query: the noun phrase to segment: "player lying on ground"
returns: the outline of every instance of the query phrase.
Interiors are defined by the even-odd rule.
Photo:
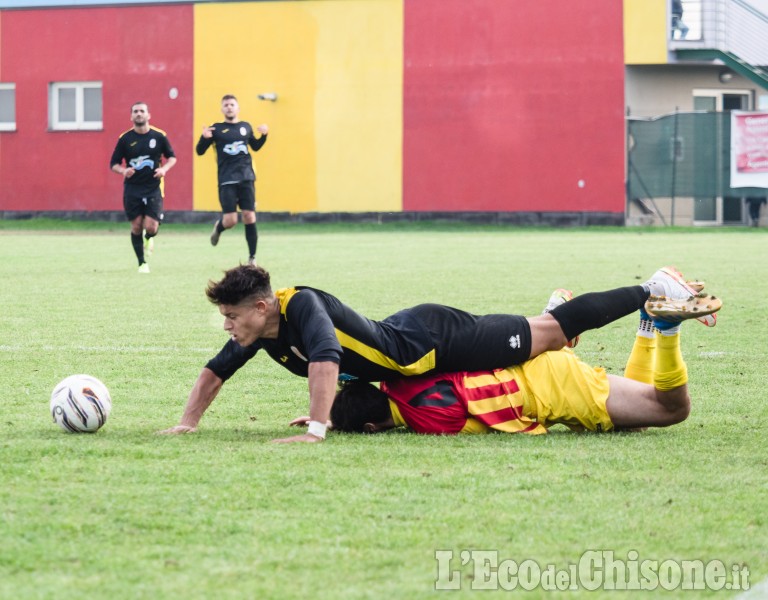
[[[549,351],[519,365],[500,370],[438,374],[383,382],[380,389],[370,383],[355,381],[345,383],[337,394],[331,412],[332,428],[339,431],[376,433],[397,427],[405,427],[419,433],[433,434],[482,433],[493,431],[535,434],[545,433],[553,424],[563,424],[575,430],[605,431],[674,425],[686,419],[690,410],[687,369],[680,348],[680,325],[659,319],[651,320],[646,312],[641,310],[641,318],[634,344],[623,377],[607,374],[604,369],[591,367],[577,358],[571,350]],[[291,425],[306,424],[308,417],[292,420]]]
[[[423,304],[399,312],[379,322],[364,317],[325,292],[304,286],[271,291],[269,274],[261,267],[242,265],[226,272],[223,280],[208,283],[207,295],[225,317],[224,328],[231,338],[217,356],[206,364],[190,393],[180,424],[160,432],[170,434],[193,432],[206,409],[216,397],[224,382],[263,348],[271,358],[295,374],[309,378],[310,420],[307,433],[277,441],[314,442],[323,440],[340,375],[367,381],[382,381],[437,372],[491,370],[519,364],[546,351],[560,349],[583,332],[603,326],[638,310],[653,298],[661,310],[671,309],[678,319],[684,311],[687,318],[714,313],[722,304],[715,297],[699,297],[675,269],[660,269],[644,284],[579,296],[546,314],[528,318],[503,314],[477,316],[443,305]]]

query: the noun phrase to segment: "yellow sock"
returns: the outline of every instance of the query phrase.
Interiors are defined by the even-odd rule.
[[[625,368],[624,376],[630,379],[649,384],[653,384],[654,380],[654,362],[656,351],[656,338],[637,335]]]
[[[655,363],[653,382],[656,388],[663,391],[668,391],[688,383],[687,367],[682,356],[680,345],[680,333],[670,336],[656,332],[657,349]]]

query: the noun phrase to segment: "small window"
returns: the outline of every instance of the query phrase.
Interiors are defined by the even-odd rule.
[[[15,84],[11,83],[0,83],[0,131],[16,131],[15,89]]]
[[[49,84],[50,130],[99,130],[103,128],[102,111],[102,82],[61,82]]]

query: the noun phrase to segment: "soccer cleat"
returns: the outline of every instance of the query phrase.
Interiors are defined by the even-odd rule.
[[[551,312],[555,308],[572,299],[573,295],[572,291],[563,288],[559,288],[553,291],[546,306],[542,312],[544,314]]]
[[[220,238],[221,232],[218,231],[218,227],[220,222],[217,220],[214,225],[213,230],[210,237],[210,242],[212,246],[216,246],[218,243]]]
[[[150,269],[148,263],[147,264],[146,262],[141,264],[138,268],[138,273],[145,274],[146,274],[150,273]]]
[[[654,324],[657,319],[669,323],[677,323],[689,319],[698,319],[714,314],[722,308],[722,301],[714,296],[700,291],[699,294],[683,299],[675,299],[665,296],[651,295],[645,304],[645,311],[654,318]]]
[[[697,318],[697,321],[708,327],[714,327],[717,323],[717,316],[716,312],[711,314],[707,315]]]
[[[685,300],[696,296],[699,292],[686,282],[681,273],[675,267],[665,267],[658,270],[645,284],[650,292],[651,296],[663,297],[670,300]]]
[[[557,307],[573,299],[573,291],[562,288],[558,288],[552,293],[548,302],[542,313],[543,314],[549,313]],[[566,345],[570,348],[574,348],[579,342],[579,336],[577,336],[573,339],[568,341]]]

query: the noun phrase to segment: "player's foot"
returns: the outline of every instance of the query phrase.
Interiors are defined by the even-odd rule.
[[[219,241],[221,233],[218,229],[220,221],[218,219],[214,225],[213,230],[210,237],[210,242],[212,246],[216,246]]]
[[[145,274],[146,274],[150,273],[150,269],[148,263],[147,264],[146,262],[141,264],[138,268],[138,273]]]
[[[690,285],[685,280],[680,272],[675,267],[663,267],[654,273],[652,277],[644,284],[649,289],[651,296],[655,296],[664,297],[671,300],[685,300],[695,296],[699,293]]]
[[[664,296],[651,295],[645,305],[645,311],[654,319],[654,323],[659,320],[669,323],[678,323],[687,319],[697,319],[714,314],[722,308],[722,300],[712,295],[702,292],[684,299],[674,299]]]
[[[250,256],[248,259],[248,265],[257,266],[255,256]]]
[[[552,293],[548,302],[541,314],[545,314],[550,312],[557,307],[573,299],[573,291],[562,288],[558,288]],[[579,336],[576,336],[575,338],[567,342],[567,347],[573,348],[579,343]]]
[[[144,251],[145,255],[149,257],[153,254],[154,246],[154,237],[146,238],[145,236],[144,241]]]
[[[714,312],[713,314],[703,316],[696,319],[699,322],[708,327],[715,327],[717,320],[717,316]],[[689,280],[686,282],[695,292],[700,293],[704,290],[705,282],[700,280]]]

